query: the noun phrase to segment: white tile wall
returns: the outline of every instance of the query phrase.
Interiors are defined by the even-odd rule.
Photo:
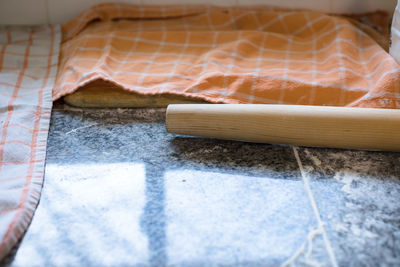
[[[296,0],[298,1],[292,0],[237,0],[239,5],[250,5],[252,4],[257,5],[261,5],[266,3],[269,5],[282,7],[299,8],[310,9],[319,11],[323,11],[327,12],[331,11],[331,1],[333,0]],[[348,0],[343,0],[346,1],[350,1]]]
[[[94,5],[101,3],[110,2],[114,2],[109,0],[47,0],[48,2],[50,23],[62,23],[75,16]],[[140,0],[119,0],[118,2],[125,2],[135,4],[140,4]],[[39,1],[37,0],[30,0],[33,1]],[[15,1],[13,0],[7,0],[10,1]],[[5,0],[0,0],[1,2]]]
[[[225,6],[231,6],[236,5],[237,0],[141,0],[142,5],[143,4],[150,4],[148,5],[155,4],[211,4]]]
[[[42,24],[47,23],[47,13],[46,0],[0,0],[0,24]]]
[[[105,2],[113,2],[113,0],[0,0],[0,24],[32,24],[55,23],[62,23],[75,16],[79,13],[95,4]],[[328,12],[353,12],[351,13],[364,12],[379,9],[386,10],[392,12],[396,4],[397,0],[114,0],[114,1],[138,4],[203,4],[226,5],[256,5],[265,4],[285,7],[306,8]]]

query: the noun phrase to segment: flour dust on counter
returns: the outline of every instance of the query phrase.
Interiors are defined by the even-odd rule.
[[[298,148],[298,157],[309,184],[308,192],[292,147],[197,138],[168,134],[165,129],[165,109],[85,109],[73,108],[56,103],[52,115],[48,146],[46,176],[41,201],[31,226],[20,244],[6,260],[8,266],[64,266],[68,265],[101,266],[207,266],[212,265],[241,266],[277,266],[287,263],[297,266],[316,264],[323,266],[340,266],[378,264],[398,265],[400,261],[398,253],[400,208],[397,203],[400,193],[399,154],[325,149]],[[319,210],[318,220],[311,199]]]
[[[400,153],[393,153],[316,149],[303,149],[300,154],[307,173],[311,180],[311,188],[321,211],[321,217],[326,223],[327,232],[339,263],[343,266],[367,265],[378,266],[392,266],[400,264],[400,206],[398,202],[400,195]]]

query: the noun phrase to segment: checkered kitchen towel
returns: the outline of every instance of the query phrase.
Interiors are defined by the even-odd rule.
[[[53,94],[54,99],[73,92],[86,84],[99,79],[110,81],[127,90],[146,95],[169,94],[200,98],[211,102],[236,103],[293,104],[390,108],[400,108],[400,86],[399,81],[400,67],[385,49],[381,35],[372,28],[343,17],[308,11],[282,10],[264,7],[251,8],[241,7],[169,6],[136,6],[124,4],[101,4],[94,7],[63,25],[63,40],[60,62],[60,70]]]
[[[39,200],[43,181],[46,147],[52,103],[52,90],[57,71],[61,30],[59,26],[30,27],[10,27],[0,26],[0,261],[16,243],[26,229],[30,222]]]

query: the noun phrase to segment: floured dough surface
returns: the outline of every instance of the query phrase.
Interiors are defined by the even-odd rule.
[[[96,80],[82,87],[72,94],[65,96],[64,101],[68,104],[76,107],[89,108],[130,108],[153,107],[166,107],[170,104],[180,104],[203,103],[207,103],[205,101],[188,97],[174,95],[170,94],[154,95],[145,95],[139,94],[125,90],[110,82],[102,80]]]

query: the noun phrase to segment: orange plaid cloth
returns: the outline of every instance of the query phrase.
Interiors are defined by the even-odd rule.
[[[40,196],[43,179],[47,139],[52,103],[52,90],[57,72],[59,49],[61,38],[61,29],[57,26],[33,27],[0,27],[0,101],[1,105],[0,114],[0,247],[0,261],[17,242],[29,225]]]
[[[184,6],[137,6],[122,4],[102,4],[96,6],[63,25],[64,38],[61,53],[60,69],[52,99],[57,99],[98,78],[110,81],[127,90],[142,94],[171,94],[199,98],[212,102],[235,103],[291,104],[395,108],[400,107],[399,66],[379,43],[383,37],[369,27],[360,25],[343,17],[308,11],[282,10],[267,8]]]

